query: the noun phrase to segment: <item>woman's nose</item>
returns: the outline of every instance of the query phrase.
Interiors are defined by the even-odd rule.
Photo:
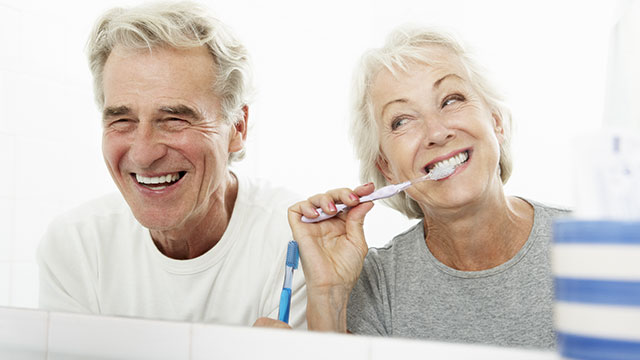
[[[129,150],[129,154],[130,159],[135,165],[141,169],[146,169],[151,167],[158,160],[166,156],[167,148],[158,132],[151,124],[147,123],[141,122],[135,131]]]
[[[440,146],[444,145],[455,138],[455,131],[447,125],[447,123],[442,119],[436,117],[432,117],[424,121],[424,132],[425,130],[424,142],[427,147],[431,147]]]

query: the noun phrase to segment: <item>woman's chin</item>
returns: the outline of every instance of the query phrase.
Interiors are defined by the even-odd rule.
[[[468,191],[469,189],[464,190],[460,189],[453,190],[445,191],[437,193],[433,192],[416,198],[414,198],[419,204],[423,211],[428,209],[428,212],[432,212],[441,210],[444,211],[449,211],[458,209],[462,209],[475,203],[482,198],[481,194],[477,192]]]

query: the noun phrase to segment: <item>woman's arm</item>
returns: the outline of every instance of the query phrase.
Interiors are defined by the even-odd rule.
[[[301,260],[304,271],[307,289],[307,323],[310,330],[346,332],[346,312],[349,296],[359,276],[368,249],[364,235],[363,226],[365,215],[374,207],[372,203],[359,203],[358,197],[370,194],[374,189],[373,184],[367,184],[354,189],[338,189],[313,196],[307,200],[295,204],[289,208],[288,217],[294,238],[299,244]],[[316,208],[320,208],[327,214],[336,214],[335,204],[338,202],[348,205],[351,209],[332,218],[318,223],[305,223],[300,220],[303,215],[309,218],[317,217]]]

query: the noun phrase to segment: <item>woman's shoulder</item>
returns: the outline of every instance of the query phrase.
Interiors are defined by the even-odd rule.
[[[532,206],[536,215],[541,215],[552,218],[560,217],[569,215],[572,213],[572,209],[567,206],[545,202],[538,201],[526,198],[520,198]]]
[[[416,252],[415,246],[424,240],[424,231],[423,222],[422,220],[396,236],[390,241],[382,247],[371,247],[367,256],[369,258],[384,262],[391,261],[399,256],[405,256]]]

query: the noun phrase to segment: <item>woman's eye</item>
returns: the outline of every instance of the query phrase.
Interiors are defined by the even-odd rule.
[[[408,120],[407,118],[403,117],[400,117],[396,118],[392,121],[391,128],[393,130],[395,130],[406,123]]]
[[[456,102],[464,101],[465,99],[462,95],[456,94],[452,94],[454,95],[450,95],[445,98],[442,103],[442,108],[443,108]]]

